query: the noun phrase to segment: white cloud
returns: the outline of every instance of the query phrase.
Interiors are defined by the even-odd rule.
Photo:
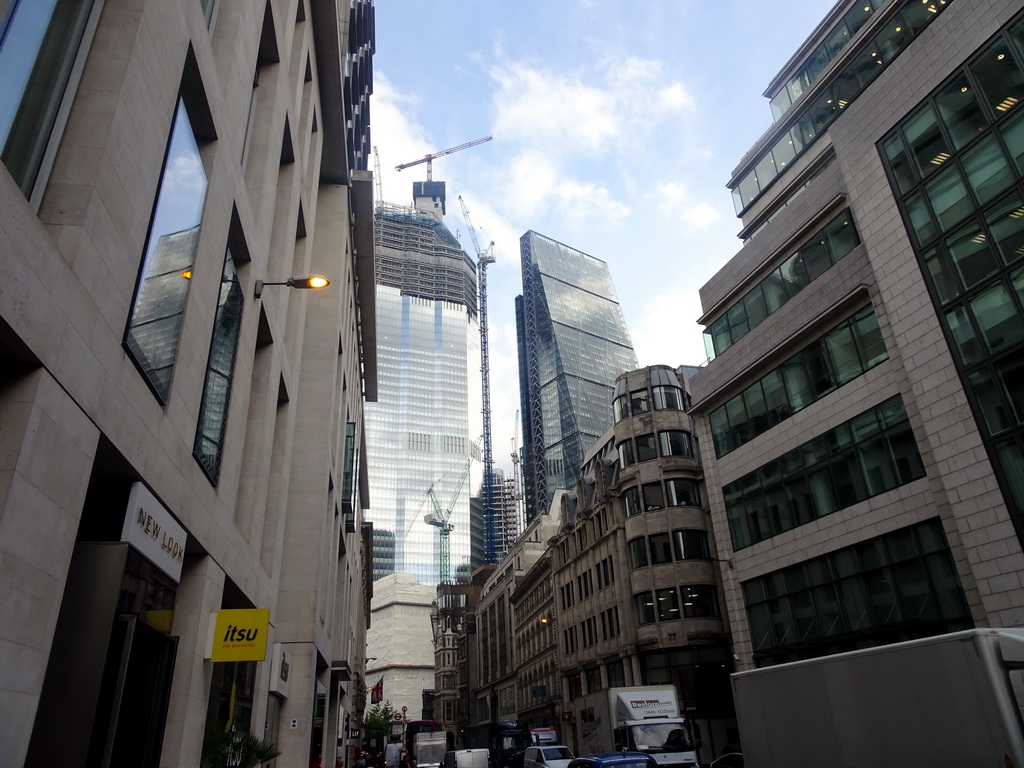
[[[666,217],[677,221],[681,220],[692,228],[703,229],[718,223],[722,219],[720,206],[715,206],[707,202],[699,200],[680,184],[675,182],[661,184],[656,186],[655,191],[658,211]]]
[[[706,358],[701,331],[693,320],[701,314],[699,298],[696,290],[690,291],[669,292],[653,295],[645,302],[639,315],[629,319],[629,327],[634,347],[640,366],[661,364],[674,365],[700,365]]]

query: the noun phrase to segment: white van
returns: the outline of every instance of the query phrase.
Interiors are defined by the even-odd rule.
[[[385,768],[399,768],[401,761],[401,756],[404,746],[401,742],[390,742],[385,745],[384,756],[384,764]]]
[[[543,727],[537,728],[531,730],[531,738],[534,745],[556,745],[558,741],[558,735],[554,727]]]
[[[486,748],[474,748],[472,749],[451,750],[446,753],[444,761],[444,768],[490,768],[490,761],[489,750]]]

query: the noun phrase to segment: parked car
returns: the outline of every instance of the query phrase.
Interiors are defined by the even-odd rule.
[[[474,748],[470,749],[451,750],[446,753],[444,761],[444,768],[491,768],[489,750],[486,748]]]
[[[608,753],[598,754],[575,758],[568,763],[567,768],[658,768],[658,764],[654,757],[647,753],[623,751]]]
[[[563,745],[548,744],[548,745],[528,747],[524,752],[522,768],[566,768],[574,757],[570,749]]]

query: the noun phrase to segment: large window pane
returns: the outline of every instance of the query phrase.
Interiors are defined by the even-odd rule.
[[[828,334],[824,339],[833,364],[837,379],[840,385],[854,378],[862,373],[862,368],[852,331],[849,326],[845,325]]]
[[[950,267],[944,254],[936,249],[932,249],[923,256],[925,264],[941,303],[947,302],[957,297],[960,291],[955,275]]]
[[[801,254],[809,281],[813,281],[827,270],[831,265],[831,258],[825,237],[822,235],[805,244],[801,249]]]
[[[986,101],[993,109],[997,115],[1010,110],[1024,95],[1024,76],[1011,53],[1006,42],[1001,37],[985,51],[969,66],[979,82]]]
[[[990,134],[983,139],[974,147],[963,155],[962,161],[967,178],[980,204],[985,204],[1007,188],[1014,181],[1014,176],[999,147],[994,136]]]
[[[659,432],[660,451],[662,456],[681,456],[692,457],[692,451],[690,437],[689,433],[681,430],[673,430]]]
[[[644,507],[645,511],[652,511],[664,508],[665,502],[662,486],[660,482],[649,483],[643,484],[643,493]]]
[[[832,262],[838,261],[859,244],[859,238],[856,229],[852,226],[848,212],[844,211],[842,215],[830,223],[823,232],[832,252]]]
[[[640,625],[654,623],[656,619],[654,605],[654,601],[650,590],[634,595],[634,599],[638,621]]]
[[[94,0],[24,0],[15,3],[7,18],[0,17],[0,93],[0,158],[25,195],[30,196],[81,43]]]
[[[1015,359],[1003,361],[996,366],[999,379],[1002,385],[1003,390],[1012,408],[1012,418],[1015,424],[1024,424],[1024,360]]]
[[[961,74],[936,94],[936,103],[940,115],[957,149],[962,147],[987,127],[988,122],[965,75]]]
[[[633,569],[648,566],[647,548],[645,539],[641,537],[628,542],[628,546],[631,568]]]
[[[670,538],[668,533],[653,534],[649,537],[650,555],[650,561],[652,565],[671,563],[673,559]]]
[[[981,345],[967,315],[967,310],[962,306],[957,306],[948,311],[945,316],[951,334],[955,343],[955,349],[964,365],[969,365],[981,359],[982,355]]]
[[[682,595],[684,616],[688,618],[699,617],[717,617],[719,614],[716,589],[713,585],[684,585],[680,589]]]
[[[654,433],[636,436],[637,460],[641,462],[656,459],[657,457],[655,438]]]
[[[977,404],[983,415],[985,426],[989,435],[995,435],[1011,427],[1013,423],[1008,408],[1001,395],[1000,388],[994,380],[989,369],[985,368],[970,374],[969,379]]]
[[[700,506],[700,498],[697,485],[694,481],[683,479],[667,479],[665,483],[667,491],[667,498],[669,506]]]
[[[219,475],[220,466],[232,380],[244,301],[241,286],[238,280],[230,250],[227,250],[221,280],[221,287],[215,319],[214,332],[209,354],[206,377],[194,445],[194,453],[212,480],[216,481]]]
[[[926,105],[904,124],[904,133],[919,176],[927,176],[934,172],[951,156],[950,149],[943,138],[931,107]]]
[[[938,232],[932,214],[928,208],[923,195],[919,192],[915,192],[904,200],[908,217],[919,245],[924,245],[934,238]]]
[[[1005,482],[1003,486],[1010,496],[1015,506],[1019,509],[1024,508],[1024,452],[1016,441],[1012,439],[996,444],[995,449]]]
[[[959,230],[946,240],[949,253],[966,289],[970,289],[984,280],[996,271],[997,265],[995,258],[988,246],[986,237],[977,224],[973,223]]]
[[[1002,201],[985,216],[992,236],[993,244],[999,252],[1004,263],[1011,264],[1024,255],[1024,201],[1019,194],[1015,194]],[[1024,143],[1024,133],[1020,139]]]
[[[925,186],[926,192],[941,229],[946,230],[973,210],[974,206],[968,194],[955,165],[950,165]]]
[[[1024,325],[1005,285],[1000,282],[986,289],[970,301],[971,310],[987,346],[991,352],[996,352],[1024,337]]]
[[[916,181],[915,171],[910,161],[909,156],[899,135],[893,135],[882,144],[891,171],[897,183],[900,193],[905,193],[913,186]]]
[[[624,505],[627,516],[637,515],[641,512],[639,493],[639,488],[635,486],[627,488],[623,492]]]
[[[867,370],[888,358],[884,342],[875,312],[870,307],[854,316],[852,323],[855,335],[863,362],[864,370]]]
[[[658,621],[664,621],[675,620],[680,618],[678,595],[675,588],[656,589],[656,597],[658,616]]]
[[[125,335],[125,345],[150,385],[162,401],[166,401],[176,357],[189,282],[182,274],[191,270],[194,261],[207,182],[194,134],[183,102],[179,100],[152,218],[132,307]]]
[[[707,533],[701,530],[682,529],[673,531],[673,541],[676,560],[697,559],[710,559],[710,552]]]
[[[787,287],[788,296],[793,296],[807,286],[809,281],[807,275],[804,265],[799,252],[792,254],[781,266],[780,270],[783,280]]]

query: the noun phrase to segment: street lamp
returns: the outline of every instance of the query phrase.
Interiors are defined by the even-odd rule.
[[[292,288],[301,289],[319,289],[327,286],[331,283],[326,277],[314,274],[312,275],[295,276],[290,277],[283,281],[270,281],[256,280],[254,292],[256,299],[260,299],[265,286],[285,285]]]

